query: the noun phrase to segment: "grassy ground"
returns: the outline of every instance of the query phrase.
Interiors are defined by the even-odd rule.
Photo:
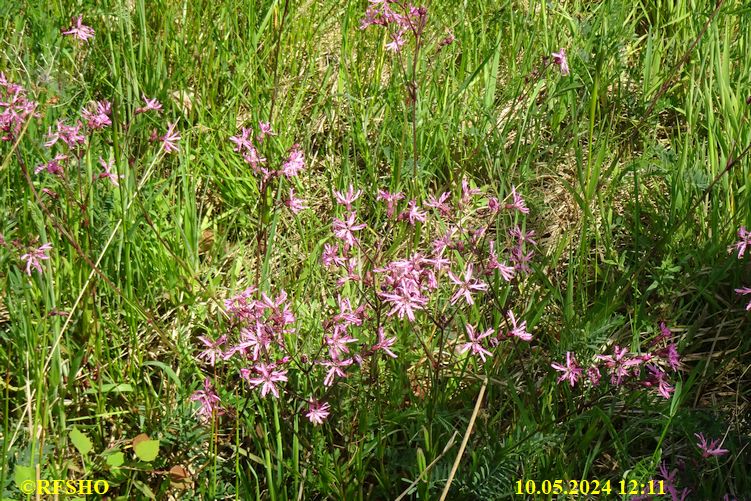
[[[751,286],[749,259],[730,252],[740,226],[751,226],[751,124],[751,9],[742,2],[615,1],[595,2],[427,2],[427,22],[417,41],[409,32],[400,54],[388,51],[389,36],[382,26],[359,29],[367,1],[62,1],[0,4],[0,71],[37,103],[37,113],[0,144],[0,228],[1,498],[20,499],[20,484],[27,479],[104,479],[121,499],[397,499],[502,499],[516,497],[517,481],[611,480],[615,500],[620,481],[666,480],[660,471],[678,470],[667,483],[692,499],[751,499],[749,314],[735,289]],[[376,268],[424,249],[450,224],[436,217],[415,226],[389,220],[377,190],[401,191],[424,207],[428,195],[450,191],[458,201],[463,179],[507,204],[514,186],[531,211],[488,214],[484,199],[453,211],[456,225],[484,224],[501,249],[514,245],[506,231],[518,224],[536,233],[531,270],[508,283],[495,272],[473,306],[450,302],[454,284],[444,275],[431,307],[414,322],[387,315],[381,296],[367,292]],[[275,298],[284,289],[297,321],[282,351],[293,359],[279,398],[262,395],[239,378],[236,361],[211,365],[201,358],[202,340],[239,332],[223,300],[251,286]],[[651,351],[662,321],[670,329],[682,360],[668,399],[643,385],[646,369],[629,384],[567,384],[551,366],[572,352],[584,368],[621,345],[641,355]],[[354,331],[365,354],[376,341],[376,327],[386,326],[398,358],[371,354],[334,385],[322,386],[324,370],[308,362],[321,357],[322,337],[340,295],[371,309],[369,319]],[[358,220],[368,224],[354,255],[362,280],[343,283],[320,263],[324,245],[336,243],[331,218],[346,215],[333,193],[351,185],[364,192],[356,204]],[[233,148],[229,136],[268,120],[276,133],[262,143],[269,165],[280,165],[296,142],[306,161],[299,176],[263,181]],[[70,151],[45,145],[48,128],[80,118],[80,110],[100,100],[111,100],[110,124]],[[492,348],[488,361],[458,352],[467,324],[509,330],[508,309],[526,322],[533,341],[507,340]],[[226,411],[202,421],[191,398],[207,377]],[[320,427],[305,418],[309,396],[327,399],[332,413]],[[87,43],[61,34],[78,14],[96,33]],[[22,254],[50,242],[50,257],[28,275]],[[695,433],[722,440],[726,455],[702,457]],[[33,171],[60,151],[66,151],[65,176]],[[170,154],[157,139],[176,123],[180,150]],[[309,208],[295,215],[283,206],[290,186]],[[119,184],[100,177],[99,157],[113,161]],[[161,101],[162,112],[135,113],[144,95]],[[564,76],[550,54],[565,48],[571,73]],[[452,271],[458,274],[473,257],[451,250]]]

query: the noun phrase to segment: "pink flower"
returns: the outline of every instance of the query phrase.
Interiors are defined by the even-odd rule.
[[[30,276],[32,267],[36,269],[39,273],[43,272],[40,261],[50,259],[50,257],[47,253],[52,247],[51,243],[46,243],[37,248],[29,250],[29,252],[21,256],[21,259],[26,261],[26,273]]]
[[[198,355],[197,359],[204,359],[210,366],[214,367],[217,357],[223,359],[224,353],[221,347],[226,341],[228,336],[223,335],[214,341],[206,337],[200,335],[198,339],[207,347]]]
[[[247,144],[242,154],[244,161],[249,164],[256,174],[263,174],[264,181],[272,176],[273,173],[263,168],[259,168],[259,165],[266,162],[266,158],[261,156],[256,148],[251,144]]]
[[[293,188],[290,188],[289,194],[289,198],[285,201],[285,205],[295,214],[297,214],[308,207],[304,204],[304,200],[295,197],[295,193]]]
[[[82,15],[79,15],[78,18],[72,18],[72,26],[65,31],[61,31],[63,35],[69,35],[82,41],[87,41],[91,38],[93,38],[95,33],[93,29],[87,26],[82,23]]]
[[[207,421],[211,419],[215,415],[220,415],[224,413],[224,409],[219,405],[221,400],[214,390],[208,377],[204,382],[204,389],[196,391],[191,395],[190,400],[199,402],[200,406],[198,410],[198,414],[202,420]]]
[[[614,355],[598,355],[594,358],[605,362],[606,366],[611,369],[611,384],[620,385],[624,377],[628,376],[630,369],[641,364],[642,363],[642,359],[638,357],[627,358],[628,348],[620,348],[617,344],[614,347]]]
[[[469,342],[462,344],[459,348],[459,353],[464,353],[468,351],[471,351],[473,355],[479,355],[482,361],[482,362],[486,361],[485,355],[493,357],[491,353],[481,345],[482,340],[493,334],[494,330],[491,328],[480,334],[472,325],[466,323],[465,327],[467,336]]]
[[[267,135],[276,135],[276,133],[272,131],[272,128],[269,122],[259,121],[258,125],[260,132],[257,138],[259,142],[263,140]]]
[[[70,149],[79,144],[85,143],[86,137],[79,132],[82,125],[80,122],[76,122],[76,124],[71,126],[66,125],[61,119],[57,123],[57,131],[53,134],[50,127],[48,130],[48,141],[43,144],[48,148],[57,143],[58,140],[62,140]]]
[[[394,215],[397,201],[405,198],[402,192],[391,193],[385,190],[379,190],[377,197],[377,200],[382,200],[386,202],[387,206],[387,217],[390,218]]]
[[[667,347],[666,351],[668,363],[673,370],[676,371],[680,368],[681,364],[680,360],[680,356],[677,349],[677,345],[674,343],[670,343]]]
[[[472,293],[475,292],[484,291],[488,289],[488,285],[485,283],[472,277],[473,273],[473,266],[470,262],[466,267],[463,278],[462,280],[451,272],[448,273],[450,279],[454,284],[459,285],[459,288],[451,298],[451,304],[455,304],[463,296],[468,305],[474,304]]]
[[[512,194],[513,202],[510,204],[506,204],[505,208],[510,209],[515,209],[525,214],[529,214],[529,209],[526,207],[524,199],[516,191],[515,186],[512,186]]]
[[[500,208],[500,204],[499,200],[495,197],[489,197],[488,202],[488,208],[492,214],[495,214],[499,212]]]
[[[729,450],[723,449],[720,448],[720,439],[713,440],[707,445],[707,440],[704,436],[703,433],[695,434],[695,435],[699,441],[697,445],[702,451],[702,457],[707,458],[713,456],[721,456],[729,453]]]
[[[324,250],[322,254],[322,262],[324,266],[329,267],[333,265],[340,266],[344,266],[344,259],[338,255],[339,249],[337,244],[324,244]]]
[[[403,36],[404,34],[401,30],[390,34],[391,40],[385,47],[388,51],[397,53],[401,51],[402,47],[404,46],[406,42]]]
[[[361,326],[364,318],[364,306],[360,307],[353,311],[350,300],[340,296],[336,299],[338,300],[339,313],[333,316],[327,324],[334,324],[334,330],[344,333],[349,326],[352,325]]]
[[[268,352],[273,342],[273,332],[269,332],[266,326],[256,319],[254,328],[241,328],[241,340],[239,344],[231,350],[224,354],[224,358],[227,359],[237,352],[244,355],[247,349],[253,349],[250,358],[254,361],[258,360],[261,352]]]
[[[664,321],[659,323],[659,327],[661,332],[661,335],[669,339],[672,335],[672,334],[671,330],[667,327],[666,323]]]
[[[421,295],[419,291],[416,287],[410,287],[405,284],[396,288],[395,293],[381,293],[379,294],[384,300],[392,305],[392,309],[387,314],[388,317],[397,314],[401,320],[406,315],[409,321],[415,322],[415,311],[424,309],[424,306],[427,305],[428,299]]]
[[[559,383],[567,379],[573,388],[584,370],[577,365],[577,364],[573,354],[570,352],[566,352],[566,362],[565,366],[557,363],[552,363],[551,367],[558,371],[562,372],[562,374],[557,380]]]
[[[94,110],[83,109],[81,112],[81,116],[87,121],[87,125],[89,128],[94,130],[103,128],[112,124],[109,117],[111,114],[111,103],[105,100],[97,102]]]
[[[487,230],[487,226],[474,229],[468,228],[467,230],[469,233],[469,242],[472,246],[476,246],[484,236]]]
[[[288,297],[285,290],[281,290],[279,294],[273,300],[263,292],[261,295],[262,300],[257,303],[257,308],[261,309],[261,311],[270,311],[269,321],[276,326],[285,326],[294,323],[295,318],[289,307],[286,303]]]
[[[565,51],[562,47],[558,53],[553,52],[551,55],[555,64],[559,65],[560,69],[562,75],[565,76],[569,75],[569,67]]]
[[[150,99],[143,95],[142,94],[142,98],[146,104],[144,107],[140,107],[135,110],[135,114],[145,113],[152,110],[158,112],[162,110],[162,106],[160,102],[156,98]]]
[[[63,169],[60,162],[67,159],[67,155],[59,154],[55,156],[55,158],[45,164],[41,164],[35,168],[34,173],[37,174],[45,170],[49,173],[55,175],[62,177],[63,173]]]
[[[321,425],[326,419],[330,414],[329,410],[330,408],[329,404],[324,402],[320,402],[312,398],[309,402],[308,413],[307,411],[306,416],[310,422],[316,425]]]
[[[348,259],[345,263],[346,268],[348,275],[345,277],[340,278],[337,282],[337,285],[341,287],[343,285],[349,281],[360,281],[361,278],[357,272],[359,264],[358,260],[353,257]]]
[[[249,287],[243,291],[227,299],[225,299],[224,304],[228,314],[235,316],[240,320],[248,320],[253,317],[255,311],[253,307],[254,303],[252,297],[258,290],[254,287]]]
[[[439,48],[452,44],[455,40],[455,38],[454,34],[450,31],[449,31],[448,35],[441,40],[438,45]]]
[[[305,168],[305,164],[304,155],[298,144],[294,144],[290,150],[287,160],[282,164],[282,173],[288,178],[292,178]]]
[[[368,29],[367,28],[372,25],[384,25],[385,27],[385,23],[380,17],[380,12],[372,7],[367,7],[365,15],[360,21],[359,29],[362,30]]]
[[[241,376],[247,380],[252,387],[256,387],[261,386],[261,397],[265,397],[268,393],[272,393],[274,397],[279,398],[279,391],[275,384],[279,382],[287,381],[286,370],[276,370],[276,364],[272,363],[268,364],[264,363],[260,363],[254,366],[254,370],[260,375],[254,378],[250,378],[249,373],[249,369],[241,369]]]
[[[451,262],[449,259],[439,256],[429,259],[424,259],[423,262],[432,266],[436,272],[439,272],[450,267]]]
[[[342,220],[334,217],[333,224],[333,229],[334,235],[345,243],[347,247],[351,247],[355,245],[357,241],[357,237],[353,233],[366,227],[366,224],[355,224],[356,213],[350,211],[347,215],[346,219]]]
[[[676,480],[675,478],[679,470],[675,469],[669,472],[667,464],[665,461],[662,461],[659,466],[659,471],[661,476],[665,481],[667,488],[671,494],[671,497],[675,498],[677,494],[675,489],[674,484]]]
[[[743,295],[751,294],[751,288],[747,287],[745,287],[741,288],[735,289],[735,293]],[[750,301],[746,307],[746,310],[751,311],[751,303]]]
[[[240,134],[236,136],[232,136],[228,139],[235,144],[234,152],[240,152],[244,149],[251,150],[255,149],[252,143],[249,138],[250,134],[252,133],[252,129],[248,128],[241,128]]]
[[[36,109],[37,103],[27,99],[25,89],[19,85],[9,82],[3,73],[0,72],[0,141],[10,141],[19,135],[23,127],[29,118],[40,116]],[[1,92],[4,87],[5,92]]]
[[[353,359],[350,358],[346,360],[334,359],[330,361],[324,361],[319,364],[329,367],[329,369],[324,380],[324,386],[328,387],[332,385],[335,377],[346,378],[346,374],[343,369],[353,363]]]
[[[452,208],[447,202],[450,197],[451,193],[447,191],[440,195],[441,196],[437,199],[432,195],[429,196],[425,206],[438,210],[442,217],[446,217],[451,215]]]
[[[670,399],[670,398],[675,388],[667,382],[667,376],[663,369],[658,366],[651,364],[647,364],[646,366],[649,372],[648,378],[643,384],[648,387],[653,386],[657,383],[657,391],[664,399]]]
[[[510,333],[511,335],[515,336],[524,341],[531,341],[532,337],[530,333],[526,331],[526,321],[522,321],[519,325],[512,311],[508,311],[508,315],[512,326]]]
[[[587,369],[587,376],[593,386],[598,386],[601,378],[601,374],[597,366],[592,366]]]
[[[100,165],[103,167],[104,171],[96,176],[95,175],[94,180],[107,178],[115,186],[119,186],[118,180],[118,175],[112,172],[114,165],[114,159],[106,163],[100,156],[99,161]],[[121,179],[125,177],[124,175],[120,175],[119,178]]]
[[[378,343],[371,348],[373,351],[382,350],[389,356],[393,358],[397,358],[397,355],[389,348],[396,343],[397,339],[396,337],[388,338],[385,337],[384,328],[379,326],[378,331]]]
[[[409,201],[407,210],[403,211],[398,218],[402,220],[407,220],[410,224],[414,226],[417,221],[426,222],[427,218],[427,213],[421,210],[416,204],[416,200],[413,199]]]
[[[165,134],[159,139],[163,142],[164,150],[168,153],[180,151],[177,143],[181,138],[179,131],[175,131],[175,124],[168,122],[168,128]]]
[[[510,282],[514,278],[515,272],[515,268],[506,264],[505,262],[499,262],[495,250],[495,242],[491,240],[489,247],[488,263],[487,265],[486,274],[490,274],[497,269],[504,280]]]
[[[530,268],[528,264],[531,260],[531,259],[535,251],[531,251],[525,254],[520,246],[515,246],[511,251],[510,261],[515,264],[514,265],[515,270],[522,272],[531,272]]]
[[[737,233],[740,240],[729,248],[729,252],[732,252],[735,248],[738,251],[737,256],[739,259],[743,257],[746,251],[751,245],[751,232],[747,231],[745,227],[741,226]]]
[[[344,332],[344,329],[334,329],[334,333],[329,336],[324,336],[324,342],[328,345],[329,353],[332,359],[340,358],[338,357],[345,353],[350,353],[347,344],[357,342],[357,339],[351,337]]]
[[[340,205],[344,205],[348,211],[352,211],[352,204],[362,195],[362,190],[358,190],[355,192],[352,184],[350,184],[346,194],[336,190],[333,190],[333,193],[337,201]]]
[[[474,188],[471,188],[467,179],[463,177],[462,182],[462,203],[466,204],[471,200],[473,196],[482,194],[482,190]]]
[[[533,230],[524,233],[518,225],[513,228],[509,230],[509,234],[513,237],[517,239],[517,244],[520,245],[526,242],[536,245],[536,241],[532,238],[536,232]]]

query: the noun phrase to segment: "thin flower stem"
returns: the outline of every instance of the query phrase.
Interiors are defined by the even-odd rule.
[[[443,490],[439,501],[445,501],[448,495],[452,483],[472,431],[484,396],[488,381],[487,377],[485,377],[477,397],[473,411],[462,441],[445,486]]]

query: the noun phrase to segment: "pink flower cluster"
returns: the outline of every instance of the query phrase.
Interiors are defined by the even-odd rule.
[[[88,127],[93,130],[101,129],[112,124],[110,119],[111,111],[111,103],[107,100],[96,102],[93,110],[88,109],[84,109],[80,112],[82,117],[86,122]]]
[[[38,105],[36,102],[27,98],[26,91],[22,86],[8,81],[4,73],[0,72],[0,141],[10,141],[15,140],[20,133],[26,121],[31,118],[40,116],[36,110]]]
[[[742,259],[751,245],[751,233],[742,225],[738,231],[739,242],[737,242],[729,248],[729,252],[737,251],[737,255],[738,259]],[[751,294],[751,287],[744,287],[735,289],[736,294],[747,295]],[[751,302],[750,300],[746,307],[746,311],[751,311]]]
[[[671,501],[682,501],[686,500],[689,493],[692,491],[685,487],[680,493],[676,485],[676,476],[679,470],[675,469],[669,472],[667,464],[664,461],[660,463],[659,468],[660,475],[664,481],[666,490],[671,497]],[[648,495],[644,497],[648,497],[651,499]]]
[[[298,144],[294,144],[287,152],[286,157],[278,168],[272,169],[267,167],[267,158],[262,155],[259,150],[267,137],[276,135],[269,122],[259,121],[258,126],[259,133],[253,138],[253,129],[242,127],[238,134],[229,138],[234,145],[234,151],[241,154],[244,160],[250,167],[253,172],[261,178],[261,191],[265,191],[265,189],[273,179],[285,178],[289,181],[296,177],[304,170],[306,166],[304,153]],[[288,196],[282,203],[295,215],[308,208],[304,199],[297,197],[294,187],[290,186],[288,190]]]
[[[253,133],[252,128],[242,127],[236,136],[232,136],[228,139],[235,145],[234,151],[240,153],[245,161],[256,175],[260,176],[264,184],[272,179],[284,177],[289,180],[295,177],[305,169],[305,159],[303,151],[298,144],[294,144],[287,152],[287,157],[278,168],[274,169],[266,167],[267,159],[258,151],[261,145],[267,137],[276,135],[269,123],[261,121],[258,125],[259,132],[255,138],[251,137]],[[290,195],[285,203],[294,213],[298,213],[305,208],[303,200],[295,197],[294,190],[290,190]]]
[[[204,421],[208,422],[216,416],[224,414],[224,410],[221,405],[221,400],[220,398],[214,389],[209,378],[204,379],[203,390],[198,390],[191,395],[190,400],[199,402],[198,416]]]
[[[62,120],[58,120],[56,127],[56,131],[53,132],[51,126],[48,130],[48,139],[44,144],[45,147],[50,148],[61,140],[69,149],[73,149],[86,142],[86,137],[81,131],[83,125],[80,121],[76,121],[73,125],[68,125]]]
[[[460,302],[473,306],[475,295],[488,290],[488,285],[482,277],[492,275],[497,269],[504,281],[512,281],[516,271],[530,271],[526,264],[533,255],[532,251],[525,253],[526,245],[535,243],[531,237],[533,232],[523,233],[517,228],[509,233],[516,241],[509,251],[509,259],[518,266],[510,266],[498,260],[494,241],[488,242],[486,247],[481,246],[488,226],[466,227],[465,209],[472,209],[473,199],[482,193],[479,189],[470,188],[466,178],[462,183],[462,196],[455,206],[450,202],[451,192],[445,192],[437,198],[431,195],[424,206],[434,210],[435,217],[419,207],[416,200],[410,199],[402,211],[398,211],[399,202],[406,199],[403,193],[379,190],[377,200],[385,203],[387,218],[405,222],[412,226],[431,223],[425,230],[434,230],[437,234],[430,244],[432,250],[425,252],[414,252],[409,258],[393,260],[381,267],[374,267],[371,271],[381,278],[377,295],[391,308],[387,315],[415,321],[415,312],[425,308],[434,292],[439,289],[441,276],[446,276],[453,287],[450,303],[454,305]],[[325,245],[322,261],[326,267],[338,267],[345,270],[345,277],[338,281],[338,285],[351,281],[362,280],[356,270],[361,264],[351,251],[355,247],[359,247],[358,233],[367,227],[359,221],[353,204],[362,196],[362,190],[355,190],[351,184],[346,192],[334,191],[335,199],[345,210],[344,216],[332,218],[333,236],[341,243]],[[458,272],[452,270],[452,261],[445,255],[448,250],[475,258],[476,262],[467,261]],[[525,214],[529,211],[514,188],[510,196],[514,202],[505,205],[506,209],[516,209]],[[496,198],[491,196],[485,207],[479,210],[487,217],[492,218],[501,208]],[[370,264],[376,261],[381,256],[370,256]]]
[[[253,299],[257,291],[251,287],[225,300],[225,308],[232,319],[234,328],[239,332],[234,343],[230,343],[228,335],[223,335],[214,340],[204,336],[198,337],[204,346],[203,351],[197,357],[213,367],[220,361],[238,360],[241,366],[238,372],[241,378],[247,381],[252,388],[260,387],[262,397],[270,393],[276,397],[280,396],[278,384],[287,380],[286,375],[287,370],[282,368],[289,362],[289,357],[274,358],[274,356],[285,351],[285,336],[295,332],[294,325],[296,319],[290,308],[285,290],[273,298],[264,293],[260,294],[260,299]]]
[[[388,28],[390,40],[386,45],[386,49],[396,53],[400,52],[407,41],[406,36],[411,33],[418,41],[425,27],[427,19],[427,8],[422,6],[415,6],[406,1],[394,0],[369,0],[369,5],[364,16],[360,22],[360,29],[364,30],[371,26],[382,26]],[[453,35],[443,40],[443,46],[453,42]]]
[[[50,148],[59,143],[64,144],[69,151],[76,151],[79,146],[85,144],[88,132],[102,129],[111,125],[112,104],[106,100],[96,102],[92,107],[81,109],[81,117],[84,122],[77,120],[72,124],[66,124],[64,120],[58,120],[54,131],[52,127],[48,128],[47,140],[44,144],[45,147]],[[54,158],[37,166],[34,172],[37,174],[43,171],[60,177],[64,176],[63,162],[69,158],[67,154],[57,153]],[[160,138],[167,153],[179,150],[177,143],[181,138],[174,124],[169,123],[167,132]],[[107,163],[100,159],[100,163],[105,171],[94,179],[108,178],[116,187],[118,176],[111,171],[112,162]],[[137,108],[136,113],[151,110],[161,110],[161,104],[155,99],[150,100],[145,98],[147,104],[147,108]]]
[[[83,150],[81,146],[86,144],[88,138],[94,131],[103,129],[112,125],[112,103],[107,100],[100,100],[84,107],[80,112],[80,118],[72,120],[60,119],[49,127],[44,146],[49,149],[60,149],[48,160],[44,160],[34,168],[34,174],[47,173],[60,178],[65,178],[65,165],[70,158],[83,159]],[[16,141],[28,121],[41,116],[38,112],[38,103],[28,98],[26,91],[23,87],[8,80],[5,74],[0,71],[0,141]],[[53,247],[52,243],[46,243],[38,247],[32,247],[19,252],[19,259],[25,263],[25,273],[31,275],[33,270],[43,273],[43,261],[50,260],[49,252]],[[107,161],[100,156],[98,161],[103,171],[93,176],[92,183],[106,178],[112,186],[119,186],[119,180],[125,176],[115,173],[115,159]],[[61,31],[63,35],[67,35],[86,42],[93,38],[94,30],[83,24],[81,15],[74,19],[72,26]],[[161,139],[167,152],[176,151],[180,136],[173,124],[169,124],[167,132]],[[161,104],[155,99],[149,99],[144,96],[146,107],[137,109],[136,113],[161,109]],[[42,187],[39,192],[56,200],[60,195],[48,187]],[[76,201],[84,212],[87,205],[82,201]],[[23,245],[19,242],[16,249],[24,249]],[[77,190],[67,190],[72,194]]]
[[[670,398],[674,390],[668,379],[668,371],[675,372],[679,370],[681,365],[677,346],[672,339],[673,335],[664,323],[660,323],[660,334],[653,339],[651,343],[653,351],[640,354],[629,353],[629,348],[614,346],[612,355],[596,355],[595,360],[600,363],[595,363],[585,370],[578,364],[574,353],[566,352],[566,363],[552,363],[551,367],[561,373],[557,382],[567,381],[573,388],[585,375],[593,386],[600,385],[601,371],[606,371],[610,376],[610,383],[615,386],[630,384],[655,389],[657,393],[666,399]]]
[[[234,363],[239,366],[238,375],[252,388],[259,388],[261,398],[270,395],[281,398],[281,384],[287,381],[287,367],[291,359],[287,354],[285,337],[294,333],[296,319],[290,308],[287,293],[283,290],[274,298],[262,292],[257,300],[257,288],[251,287],[225,300],[225,307],[232,320],[233,332],[238,332],[231,343],[229,335],[225,334],[214,340],[205,336],[198,336],[204,348],[196,358],[213,367],[220,363]],[[204,416],[210,415],[220,403],[219,397],[205,389],[194,393],[191,399],[200,403],[198,414]],[[328,404],[311,401],[308,418],[319,425],[328,413]]]
[[[688,495],[692,492],[690,488],[684,488],[679,491],[677,486],[678,482],[677,476],[680,470],[685,472],[686,466],[684,459],[680,459],[676,462],[678,467],[670,470],[666,461],[662,461],[659,466],[659,476],[663,479],[665,489],[670,497],[671,501],[685,501],[691,499]],[[696,444],[702,452],[704,458],[723,455],[730,452],[726,450],[717,448],[716,441],[712,441],[708,446],[706,440],[702,432],[694,436],[700,441]],[[721,501],[737,501],[738,498],[733,497],[729,494],[725,494]],[[632,497],[632,500],[640,499],[645,501],[652,500],[654,496],[647,496]]]
[[[378,191],[376,199],[383,203],[384,212],[376,210],[373,216],[386,213],[375,226],[370,226],[358,215],[358,206],[366,194],[350,183],[346,189],[332,189],[335,203],[331,229],[332,242],[325,242],[320,262],[331,274],[334,305],[312,311],[309,304],[301,308],[321,321],[322,336],[295,337],[296,343],[289,343],[290,336],[296,331],[297,320],[293,312],[296,308],[283,290],[274,299],[252,287],[226,299],[225,307],[232,320],[231,330],[215,339],[199,337],[203,347],[197,359],[212,367],[222,363],[235,364],[240,376],[263,397],[283,398],[283,393],[292,373],[297,372],[319,383],[322,392],[326,394],[367,360],[380,354],[388,358],[397,358],[397,337],[389,332],[397,332],[400,322],[409,322],[418,333],[422,325],[436,325],[451,332],[452,319],[461,311],[461,317],[472,315],[474,309],[491,302],[487,295],[493,283],[506,286],[515,279],[521,279],[529,269],[526,265],[533,255],[534,233],[517,227],[493,240],[490,236],[504,210],[525,214],[530,211],[514,187],[503,202],[494,196],[487,197],[464,178],[457,198],[449,191],[422,204],[415,198],[409,199],[401,192]],[[480,330],[469,324],[463,325],[467,341],[455,340],[456,352],[469,355],[485,362],[504,339],[533,340],[525,322],[508,310],[505,328]],[[302,153],[296,145],[278,169],[257,172],[266,179],[296,176],[304,166]],[[321,424],[328,416],[332,406],[319,397],[307,398],[307,417],[313,424]],[[237,152],[259,157],[250,129],[244,129],[231,139]],[[385,243],[393,233],[406,232],[413,235],[407,257],[400,257],[401,250],[387,250]],[[509,265],[500,259],[497,247],[507,245]],[[298,399],[293,388],[286,392]]]

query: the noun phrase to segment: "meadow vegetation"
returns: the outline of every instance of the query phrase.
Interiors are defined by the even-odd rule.
[[[745,2],[696,0],[584,1],[309,0],[167,1],[128,0],[33,2],[0,2],[0,223],[0,499],[22,499],[24,481],[64,479],[107,480],[112,499],[542,499],[588,497],[516,492],[518,481],[596,481],[613,487],[602,499],[751,500],[751,248],[751,8]],[[619,482],[643,484],[663,480],[664,495],[620,493]]]

